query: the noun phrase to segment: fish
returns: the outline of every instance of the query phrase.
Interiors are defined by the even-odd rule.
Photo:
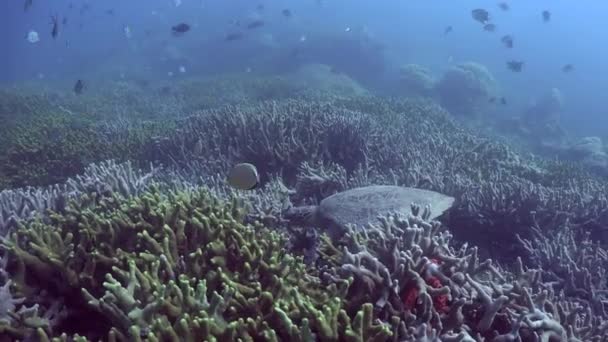
[[[227,181],[229,185],[237,189],[244,190],[253,190],[259,186],[260,180],[258,172],[256,168],[253,164],[247,163],[240,163],[233,166],[229,173],[227,177]]]
[[[259,11],[263,11],[265,8],[264,4],[259,4],[256,6],[256,10]]]
[[[486,24],[489,20],[489,13],[488,11],[484,9],[479,8],[471,11],[472,18],[477,21],[478,21],[483,24]]]
[[[496,97],[490,97],[488,101],[490,103],[495,103],[496,101]]]
[[[83,93],[85,86],[84,82],[83,81],[79,79],[80,80],[77,80],[73,88],[74,93],[78,95],[80,95]]]
[[[51,35],[55,40],[58,35],[59,31],[59,25],[58,18],[55,14],[54,16],[51,16],[51,19],[52,27]]]
[[[506,105],[507,103],[506,99],[505,97],[501,97],[500,99],[500,103],[503,105]]]
[[[506,63],[508,69],[514,72],[521,72],[523,68],[524,64],[524,62],[522,61],[511,60]]]
[[[33,3],[33,0],[25,0],[24,5],[24,11],[28,11],[31,7]]]
[[[66,17],[64,17],[62,21],[62,25],[65,26],[66,26],[68,22],[68,18]]]
[[[181,23],[172,27],[172,32],[174,36],[178,36],[182,35],[190,30],[190,25],[189,25],[185,23]]]
[[[253,29],[261,27],[265,25],[265,22],[262,20],[255,20],[248,24],[247,27],[249,29]]]
[[[444,29],[444,33],[442,34],[447,35],[449,32],[450,34],[453,30],[453,27],[452,26],[448,26]]]
[[[33,43],[31,44],[39,42],[39,35],[36,31],[32,30],[30,30],[26,38],[28,42]]]
[[[115,14],[115,10],[113,9],[109,9],[104,12],[108,15],[114,16]]]
[[[567,64],[563,66],[561,70],[565,73],[566,73],[570,72],[574,70],[574,66],[571,64]]]
[[[234,41],[242,39],[244,37],[243,33],[239,32],[235,32],[233,33],[228,33],[225,37],[225,41]]]
[[[511,8],[510,7],[506,2],[500,2],[499,4],[498,2],[498,6],[501,10],[505,11],[507,11]]]
[[[501,42],[508,48],[513,48],[514,43],[513,38],[511,35],[506,35],[501,38]]]
[[[485,24],[483,28],[486,31],[490,32],[494,32],[496,28],[496,25],[491,23],[487,23],[489,24]]]
[[[126,38],[129,39],[132,37],[132,33],[131,29],[129,25],[124,25],[123,27],[123,31]]]
[[[292,15],[292,14],[291,10],[287,9],[283,9],[281,12],[283,16],[287,17],[291,17]]]
[[[549,22],[551,19],[551,12],[547,11],[549,10],[545,10],[543,11],[542,12],[542,18],[544,22]]]

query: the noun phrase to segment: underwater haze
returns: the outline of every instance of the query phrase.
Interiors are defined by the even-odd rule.
[[[601,22],[608,5],[601,1],[588,1],[583,4],[575,4],[566,0],[511,3],[509,11],[500,11],[494,1],[349,1],[345,0],[299,1],[243,1],[184,0],[179,7],[172,0],[128,1],[58,1],[34,1],[30,10],[23,11],[23,1],[8,1],[2,12],[4,53],[0,67],[0,78],[5,83],[38,78],[40,74],[49,79],[68,80],[95,73],[102,66],[108,70],[103,77],[119,77],[120,73],[135,68],[152,76],[162,77],[182,64],[192,72],[211,73],[219,66],[245,70],[255,60],[268,53],[264,48],[226,46],[223,38],[235,20],[245,21],[262,17],[267,24],[254,34],[261,40],[270,34],[277,49],[292,50],[302,35],[313,35],[324,31],[339,34],[348,26],[355,30],[365,29],[384,47],[389,68],[411,62],[424,64],[438,71],[448,66],[449,61],[477,61],[489,67],[510,100],[512,110],[520,110],[552,87],[560,88],[565,96],[563,120],[577,135],[604,135],[607,127],[602,92],[608,85],[602,76],[607,72],[605,40],[608,32]],[[471,20],[470,11],[475,8],[487,8],[497,28],[493,34],[481,30],[479,23]],[[167,51],[162,49],[168,43],[179,49],[195,49],[178,61],[159,65],[159,61]],[[192,24],[191,32],[177,39],[171,36],[170,27],[181,21]],[[515,75],[505,68],[505,60],[516,59],[525,61],[525,72]],[[60,27],[57,39],[51,37],[51,14],[67,20],[67,24]],[[514,49],[506,49],[499,43],[499,36],[510,33],[517,40]],[[40,42],[32,44],[25,39],[30,29],[40,33]],[[288,7],[294,14],[292,21],[281,18],[280,10]],[[575,64],[576,72],[565,74],[559,71],[564,64]],[[552,14],[551,22],[543,23],[540,13],[547,8]],[[126,39],[123,30],[126,25],[132,29],[132,39]],[[453,26],[453,31],[444,37],[443,32],[446,26]],[[262,12],[255,9],[260,3],[266,7]],[[115,10],[113,15],[106,14],[107,10]]]
[[[4,0],[1,7],[0,100],[0,341],[228,341],[269,342],[460,341],[467,342],[608,341],[608,112],[604,101],[608,87],[607,1],[529,0]]]

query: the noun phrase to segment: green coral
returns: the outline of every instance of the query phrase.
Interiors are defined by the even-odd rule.
[[[258,224],[246,225],[242,222],[249,208],[237,199],[227,202],[220,201],[203,189],[164,194],[156,188],[140,196],[125,200],[114,196],[97,202],[91,198],[84,198],[79,207],[74,204],[62,214],[52,214],[50,223],[34,222],[15,230],[2,244],[10,257],[9,269],[15,294],[26,298],[25,305],[62,302],[71,314],[54,326],[45,321],[37,326],[26,325],[8,326],[5,330],[17,337],[36,334],[43,340],[55,336],[58,341],[79,335],[93,340],[102,339],[121,341],[155,340],[218,341],[236,340],[251,341],[258,340],[333,341],[344,338],[350,341],[382,340],[391,334],[387,326],[373,323],[372,307],[362,306],[352,321],[343,307],[348,282],[325,285],[300,260],[285,251],[285,240],[283,236]],[[94,321],[96,326],[90,326],[82,321]]]

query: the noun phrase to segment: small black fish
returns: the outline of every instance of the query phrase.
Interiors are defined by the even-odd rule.
[[[292,16],[292,12],[288,9],[283,9],[281,13],[282,13],[282,15],[286,17],[290,17]]]
[[[490,97],[489,99],[489,103],[495,103],[496,101],[496,97]]]
[[[52,29],[51,34],[54,40],[57,36],[59,32],[59,24],[57,15],[52,15],[54,16],[51,16]]]
[[[452,32],[453,31],[453,27],[451,26],[447,26],[444,30],[444,35],[446,35]]]
[[[513,37],[509,35],[506,35],[501,38],[501,42],[508,48],[513,48],[514,43],[513,38]]]
[[[115,13],[114,9],[109,9],[104,12],[108,15],[114,16],[115,14]]]
[[[500,2],[498,5],[500,9],[504,11],[508,11],[510,8],[510,6],[505,2]]]
[[[65,26],[66,26],[68,22],[68,18],[66,17],[64,17],[62,21],[62,25]]]
[[[519,61],[511,60],[506,63],[508,69],[514,72],[521,72],[523,68],[524,64],[524,62],[523,61]]]
[[[28,11],[31,6],[32,6],[33,2],[33,0],[25,0],[24,5],[24,11]]]
[[[500,103],[503,105],[506,105],[507,103],[506,99],[505,97],[501,97],[500,99]]]
[[[487,23],[489,24],[485,24],[483,28],[486,31],[490,32],[494,32],[496,28],[496,25],[491,23]]]
[[[265,25],[265,22],[262,20],[255,20],[247,25],[248,30],[249,29],[253,29],[261,27]]]
[[[83,81],[79,79],[80,80],[77,80],[75,84],[73,89],[74,93],[78,95],[82,94],[83,91],[85,87],[85,85]]]
[[[256,10],[259,11],[263,11],[265,8],[264,4],[259,4],[256,6]]]
[[[563,66],[562,69],[563,72],[566,73],[570,72],[574,70],[574,66],[571,64],[567,64]]]
[[[237,32],[233,33],[228,33],[225,38],[226,41],[234,41],[242,39],[244,37],[243,33]]]
[[[188,24],[184,23],[181,23],[172,27],[172,32],[174,36],[177,36],[182,35],[190,30],[190,26]]]
[[[489,20],[489,13],[487,10],[481,9],[475,9],[471,11],[472,18],[477,21],[478,21],[483,24],[486,24]]]
[[[542,13],[542,18],[544,22],[549,22],[551,19],[551,12],[547,11],[549,10],[544,10]]]

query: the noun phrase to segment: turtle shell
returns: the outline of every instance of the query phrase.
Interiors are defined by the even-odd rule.
[[[342,229],[350,224],[360,229],[369,223],[376,223],[378,217],[394,213],[405,215],[411,213],[411,204],[417,204],[423,206],[430,205],[431,211],[431,219],[438,217],[453,204],[454,198],[434,191],[398,186],[377,185],[351,189],[343,192],[337,193],[322,200],[317,209],[317,213],[320,219],[329,221]]]

